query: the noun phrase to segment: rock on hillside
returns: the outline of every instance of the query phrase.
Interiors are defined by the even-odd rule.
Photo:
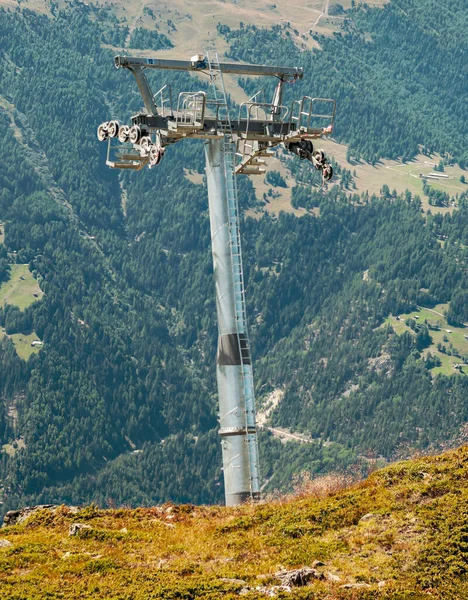
[[[0,543],[0,598],[98,598],[153,599],[238,598],[257,599],[269,597],[314,599],[437,598],[445,600],[468,597],[468,450],[466,446],[442,455],[397,463],[373,474],[366,481],[328,495],[321,493],[319,484],[314,486],[315,493],[236,508],[163,505],[153,508],[101,510],[94,506],[79,509],[62,506],[40,507],[12,526],[10,522],[3,528]]]

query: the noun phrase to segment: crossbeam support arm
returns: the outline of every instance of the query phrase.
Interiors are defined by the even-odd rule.
[[[203,60],[197,61],[189,61],[162,59],[155,58],[131,57],[119,55],[115,57],[114,62],[116,68],[149,68],[166,70],[204,72],[208,70],[208,66]],[[233,74],[251,76],[265,76],[278,77],[282,79],[302,79],[303,75],[303,67],[290,67],[263,65],[251,65],[235,63],[220,63],[219,66],[223,74]]]
[[[154,101],[154,97],[150,86],[141,66],[137,65],[134,65],[126,67],[131,71],[135,78],[138,87],[144,102],[145,107],[149,115],[158,115],[157,107]]]

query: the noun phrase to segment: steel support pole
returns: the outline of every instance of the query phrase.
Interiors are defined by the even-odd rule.
[[[218,323],[217,380],[218,387],[220,424],[220,432],[222,448],[226,506],[233,506],[258,497],[258,492],[252,490],[252,445],[251,440],[254,435],[256,440],[255,422],[251,425],[246,410],[243,382],[242,361],[237,325],[229,226],[223,139],[213,139],[205,142],[206,169],[208,193],[210,222]],[[255,456],[256,461],[253,467],[258,476],[258,460]]]
[[[157,115],[158,113],[151,88],[145,75],[142,68],[139,66],[132,67],[128,67],[134,76],[138,87],[144,102],[146,110],[149,115]]]

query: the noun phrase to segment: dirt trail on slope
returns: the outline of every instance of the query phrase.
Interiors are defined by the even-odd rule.
[[[128,49],[130,42],[131,38],[139,22],[141,22],[146,5],[143,1],[139,8],[139,10],[132,23],[129,28],[129,31],[124,43],[124,47]]]
[[[30,126],[26,116],[17,110],[14,105],[10,103],[4,98],[0,96],[0,106],[6,112],[10,119],[10,126],[16,140],[22,148],[25,158],[31,165],[45,188],[58,203],[67,209],[70,217],[73,221],[77,222],[78,218],[73,211],[72,207],[68,201],[63,190],[56,182],[50,170],[47,157],[37,141],[35,134]]]
[[[277,437],[286,441],[289,439],[303,443],[314,443],[314,440],[302,435],[294,433],[291,433],[284,429],[280,428],[275,428],[267,426],[266,429],[273,433]]]
[[[55,179],[50,169],[48,158],[38,142],[34,132],[29,123],[26,115],[17,110],[14,105],[0,95],[0,109],[3,109],[10,119],[10,126],[13,132],[13,136],[21,147],[25,158],[37,175],[45,189],[56,202],[65,209],[71,222],[78,228],[82,236],[90,242],[101,255],[105,257],[104,253],[97,242],[88,232],[84,224],[76,214],[64,191],[59,185]]]

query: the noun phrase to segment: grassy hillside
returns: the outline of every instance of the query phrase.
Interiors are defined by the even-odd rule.
[[[34,302],[42,298],[43,293],[38,284],[30,272],[27,264],[11,264],[10,279],[0,285],[0,304],[9,304],[17,306],[22,310],[28,307]]]
[[[10,305],[16,307],[22,311],[29,307],[42,298],[44,294],[40,288],[38,283],[31,273],[27,264],[10,264],[8,272],[9,279],[0,284],[0,305]],[[32,345],[33,340],[40,341],[35,331],[19,332],[15,332],[11,334],[7,334],[4,327],[0,327],[0,339],[7,335],[13,343],[18,356],[24,360],[28,360],[31,355],[40,352],[41,345]]]
[[[295,38],[298,44],[310,45],[309,30],[328,35],[338,28],[344,19],[342,13],[333,9],[338,3],[348,9],[351,5],[351,0],[309,0],[306,5],[299,3],[292,3],[287,0],[238,0],[234,1],[212,0],[202,3],[185,0],[174,0],[170,3],[160,3],[153,0],[136,0],[130,3],[120,0],[109,3],[103,0],[96,0],[86,4],[109,7],[110,4],[114,13],[130,27],[128,42],[132,33],[137,29],[153,30],[157,29],[169,36],[175,47],[174,52],[184,58],[214,42],[224,49],[224,42],[217,37],[216,24],[220,22],[236,28],[242,23],[253,23],[271,26],[280,23],[290,22],[297,32]],[[62,7],[68,3],[61,1],[53,4],[47,0],[22,0],[21,6],[40,13],[51,14],[57,6]],[[0,5],[14,10],[17,5],[15,0],[0,0]],[[382,6],[389,0],[370,0],[366,3],[371,6]],[[134,46],[139,48],[146,49],[144,45]]]
[[[347,146],[331,140],[320,140],[320,146],[339,166],[339,171],[329,187],[337,186],[346,191],[349,195],[366,193],[380,195],[385,185],[394,193],[403,194],[406,190],[421,197],[422,207],[425,212],[445,214],[452,212],[457,208],[459,196],[468,190],[468,186],[459,179],[468,176],[466,171],[456,164],[446,167],[443,176],[438,179],[432,178],[429,185],[431,189],[446,193],[451,200],[440,206],[429,204],[429,198],[424,192],[425,177],[434,171],[434,167],[439,164],[441,157],[435,154],[429,156],[419,155],[406,163],[399,160],[381,159],[374,165],[363,160],[357,161],[349,157],[349,150]],[[292,165],[289,154],[279,152],[279,157],[269,160],[269,168],[279,170],[286,179],[287,187],[283,188],[266,185],[262,177],[252,178],[257,197],[261,199],[265,193],[268,198],[268,203],[256,208],[254,215],[258,218],[264,212],[277,214],[282,210],[300,216],[306,214],[303,208],[296,208],[290,203],[294,189],[301,177],[310,178],[310,170],[305,164],[298,173],[291,173],[288,167]],[[319,178],[316,174],[314,184],[319,185]],[[346,173],[350,179],[348,183],[343,179]],[[273,193],[268,195],[270,187]]]
[[[30,600],[42,598],[185,599],[245,598],[253,600],[268,597],[314,599],[419,599],[431,597],[445,600],[466,598],[468,593],[468,510],[468,446],[439,456],[416,459],[391,465],[358,484],[345,488],[345,479],[337,476],[306,482],[293,497],[274,500],[259,505],[234,508],[165,505],[152,508],[100,510],[93,506],[80,509],[64,507],[37,511],[21,523],[3,528],[0,533],[0,598]],[[301,568],[302,580],[287,572]]]

